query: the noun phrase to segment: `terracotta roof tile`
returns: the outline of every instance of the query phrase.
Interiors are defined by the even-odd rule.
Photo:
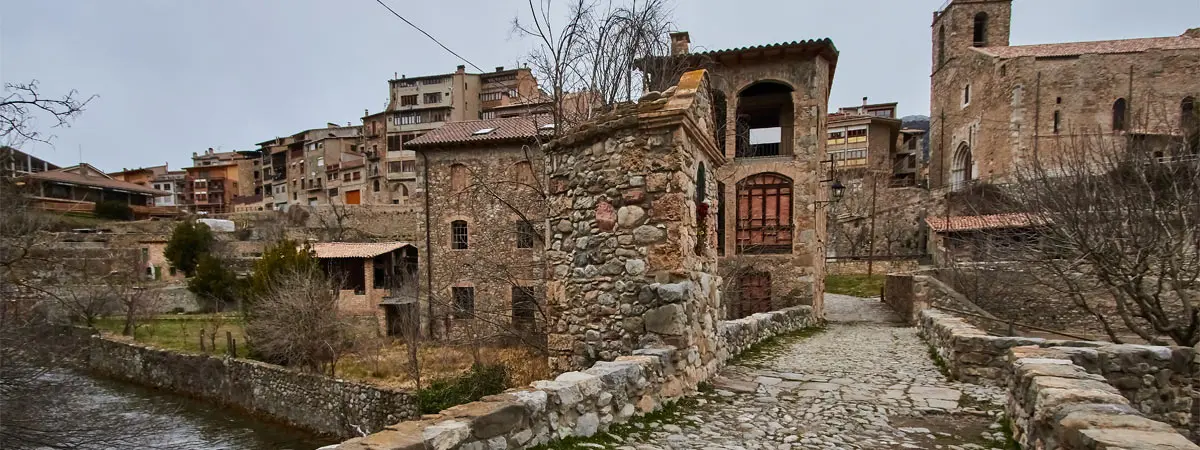
[[[1044,44],[1034,45],[987,47],[978,47],[974,49],[984,53],[1002,58],[1032,57],[1059,57],[1076,56],[1086,54],[1106,54],[1137,53],[1157,49],[1166,50],[1189,49],[1200,49],[1200,39],[1187,36],[1144,38],[1117,40]]]
[[[312,250],[317,258],[322,259],[355,258],[354,259],[372,258],[413,244],[405,242],[358,243],[336,242],[323,242],[312,244]]]
[[[172,193],[154,189],[128,182],[100,176],[86,176],[76,173],[65,171],[72,168],[30,173],[27,177],[40,180],[103,188],[156,196],[168,196]]]
[[[819,47],[826,46],[836,54],[837,50],[831,39],[827,38],[815,39],[768,44],[735,48],[704,51],[694,53],[699,55],[716,56],[714,55],[733,53],[756,50],[777,49],[796,47]]]
[[[1010,213],[1004,214],[969,216],[929,216],[925,220],[933,231],[938,233],[949,232],[1029,227],[1035,225],[1038,220],[1025,213]]]
[[[531,140],[539,134],[539,127],[552,123],[549,117],[525,117],[501,118],[469,121],[450,122],[415,139],[406,143],[405,147],[432,147],[442,145],[458,145],[478,143],[494,143],[508,141],[522,141]],[[475,134],[484,129],[493,129],[485,134]],[[542,129],[541,133],[545,134],[548,132]]]

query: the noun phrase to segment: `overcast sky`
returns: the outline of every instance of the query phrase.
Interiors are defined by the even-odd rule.
[[[61,94],[71,89],[98,96],[71,128],[52,130],[55,145],[29,145],[25,150],[64,166],[77,162],[80,147],[84,159],[107,171],[169,163],[173,170],[190,164],[190,154],[211,147],[223,150],[254,149],[255,143],[333,122],[358,122],[364,110],[381,111],[388,97],[386,80],[396,73],[412,76],[450,72],[461,62],[370,0],[0,0],[0,80],[11,83],[39,79],[44,94]],[[829,107],[856,105],[867,95],[872,102],[899,101],[900,115],[929,113],[930,15],[946,0],[675,0],[676,28],[690,32],[693,45],[714,49],[825,37],[831,38],[841,53]],[[1011,43],[1022,44],[1178,35],[1188,28],[1200,26],[1200,0],[1015,0]],[[511,17],[525,13],[526,0],[385,0],[388,4],[480,67],[514,66],[534,43],[511,34]]]

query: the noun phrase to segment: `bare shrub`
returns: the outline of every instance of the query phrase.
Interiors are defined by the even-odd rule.
[[[357,321],[340,310],[338,306],[338,291],[340,284],[314,267],[285,273],[279,277],[265,294],[259,297],[253,307],[253,313],[247,325],[246,334],[255,351],[269,361],[302,368],[314,372],[328,372],[331,376],[335,374],[335,366],[339,357],[353,348]]]

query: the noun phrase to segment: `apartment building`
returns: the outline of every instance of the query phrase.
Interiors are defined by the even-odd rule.
[[[184,168],[184,206],[193,212],[211,214],[231,212],[234,199],[254,195],[256,186],[256,168],[260,160],[260,153],[256,151],[244,151],[216,152],[211,148],[202,154],[193,153],[193,167]]]
[[[892,162],[901,139],[901,121],[895,118],[896,103],[868,104],[864,97],[864,104],[860,106],[839,108],[837,112],[829,114],[826,147],[827,159],[839,178],[847,179],[860,179],[870,174],[888,178],[892,175]]]
[[[338,169],[344,161],[357,159],[362,161],[364,148],[362,131],[364,127],[351,125],[342,126],[329,122],[326,127],[306,130],[286,137],[280,137],[259,143],[261,155],[257,179],[261,181],[255,192],[262,196],[261,209],[282,210],[291,205],[308,205],[312,206],[329,203],[331,199],[339,198],[339,187],[334,181],[339,178]]]
[[[171,194],[154,198],[154,206],[165,207],[173,207],[182,206],[186,203],[185,199],[186,187],[186,171],[170,171],[167,163],[163,165],[132,169],[125,169],[121,171],[108,174],[112,178],[151,188],[160,191]]]

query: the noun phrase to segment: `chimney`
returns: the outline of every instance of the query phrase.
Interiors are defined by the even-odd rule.
[[[192,153],[193,157],[194,158],[198,157],[198,153],[196,152],[194,152]]]
[[[465,72],[465,65],[458,65],[455,73],[457,74],[461,74]]]
[[[496,72],[500,72],[504,70],[504,66],[497,66],[495,69]]]
[[[208,148],[206,155],[210,155],[214,154],[214,149],[210,147],[211,148]]]
[[[393,80],[394,79],[395,79],[399,77],[398,74],[398,72],[394,72]]]
[[[689,33],[685,31],[676,32],[670,33],[671,45],[671,56],[689,54],[690,38]]]
[[[364,117],[369,116],[369,111],[368,109],[364,109]]]

